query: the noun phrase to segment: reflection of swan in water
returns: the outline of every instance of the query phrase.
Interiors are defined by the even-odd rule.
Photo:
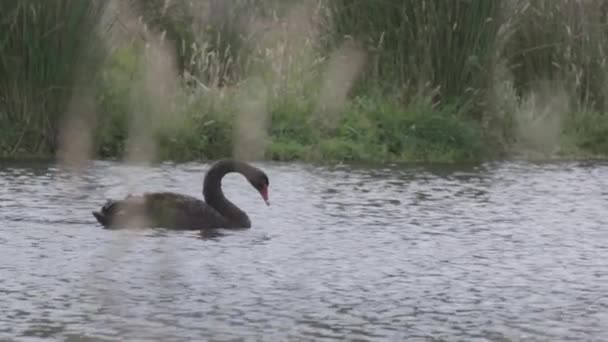
[[[221,188],[221,180],[227,173],[236,172],[242,174],[261,195],[268,205],[268,193],[269,181],[267,175],[261,170],[246,163],[228,159],[224,159],[214,163],[205,175],[203,190],[204,201],[190,196],[167,192],[146,193],[138,196],[128,196],[121,200],[108,200],[100,210],[92,213],[105,228],[125,228],[130,224],[134,223],[133,219],[143,219],[147,227],[159,227],[178,230],[190,230],[212,228],[250,228],[251,224],[248,215],[225,197]]]

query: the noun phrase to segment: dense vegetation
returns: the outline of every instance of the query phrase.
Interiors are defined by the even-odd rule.
[[[322,160],[383,161],[435,160],[444,161],[474,160],[517,154],[547,157],[583,157],[608,154],[608,74],[606,67],[608,42],[607,7],[599,0],[465,0],[382,1],[348,0],[281,1],[277,0],[137,1],[18,0],[0,2],[0,156],[45,156],[83,146],[91,157],[125,157],[144,154],[148,159],[206,159],[234,155],[251,158]]]

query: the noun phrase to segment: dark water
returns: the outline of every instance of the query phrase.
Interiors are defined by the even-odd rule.
[[[89,212],[109,198],[146,190],[172,190],[198,196],[205,164],[167,165],[156,167],[129,167],[107,162],[96,162],[81,175],[71,174],[53,165],[3,163],[0,168],[0,340],[126,340],[130,341],[245,340],[283,341],[364,340],[393,341],[413,340],[484,341],[608,341],[608,165],[588,163],[499,163],[473,167],[325,168],[294,164],[257,164],[267,170],[271,183],[269,208],[239,175],[229,175],[224,182],[226,194],[249,213],[254,228],[215,236],[162,230],[110,231],[101,229]]]

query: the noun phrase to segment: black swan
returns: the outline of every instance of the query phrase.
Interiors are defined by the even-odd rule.
[[[244,162],[228,159],[224,159],[215,162],[206,173],[203,184],[203,191],[204,201],[191,196],[167,192],[144,193],[143,195],[135,196],[129,195],[121,200],[108,200],[99,211],[92,212],[98,222],[106,228],[123,228],[139,224],[148,227],[158,227],[177,230],[189,230],[219,228],[250,228],[251,224],[248,215],[225,197],[221,187],[221,180],[227,173],[236,172],[242,174],[259,193],[269,206],[268,195],[269,179],[263,171]]]

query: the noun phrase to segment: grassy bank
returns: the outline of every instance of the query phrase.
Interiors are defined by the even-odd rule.
[[[4,5],[0,26],[0,70],[7,76],[0,81],[0,155],[13,156],[86,153],[87,157],[176,160],[214,159],[229,156],[283,160],[368,161],[449,161],[478,160],[515,155],[570,158],[608,155],[607,76],[603,66],[608,39],[602,1],[585,2],[540,0],[502,1],[411,1],[317,0],[304,3],[295,1],[235,1],[230,4],[211,1],[109,1],[97,6],[82,2],[66,0],[44,2],[23,0]]]
[[[486,135],[479,123],[458,113],[455,106],[437,106],[421,101],[405,105],[395,96],[373,91],[342,100],[340,106],[333,108],[334,102],[324,107],[320,75],[315,75],[305,85],[295,80],[293,85],[276,88],[274,78],[242,81],[236,86],[223,88],[189,87],[168,99],[171,115],[160,115],[162,122],[160,126],[140,123],[153,137],[157,158],[181,161],[200,159],[213,159],[234,155],[240,144],[248,143],[239,140],[237,135],[253,130],[263,130],[263,136],[252,142],[255,151],[249,151],[248,155],[271,160],[340,161],[404,161],[421,160],[444,161],[475,160],[492,157],[497,151],[487,145],[493,139]],[[126,155],[128,147],[130,118],[134,110],[150,117],[152,109],[133,99],[142,95],[137,89],[142,87],[142,75],[133,72],[136,67],[136,54],[131,51],[121,51],[106,70],[101,95],[100,116],[96,133],[97,152],[100,157],[109,158]],[[256,103],[262,102],[262,117],[250,117],[250,111],[255,111]],[[258,120],[263,120],[267,123],[260,129]]]

